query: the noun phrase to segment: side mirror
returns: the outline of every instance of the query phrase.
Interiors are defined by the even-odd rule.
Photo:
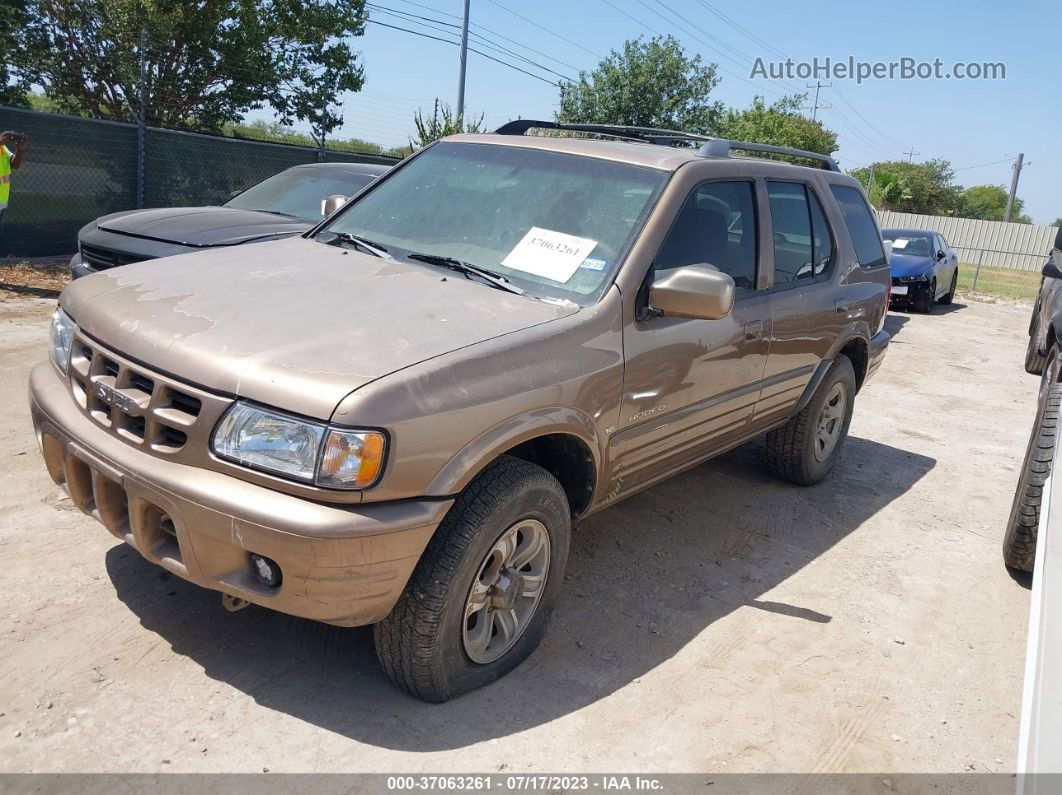
[[[1052,259],[1045,264],[1042,269],[1042,276],[1049,278],[1062,279],[1062,272]]]
[[[347,195],[335,194],[327,197],[321,202],[321,212],[324,217],[330,216],[344,205],[348,199]]]
[[[943,250],[938,250],[936,253],[937,260],[944,259],[946,255],[944,251]]]
[[[666,316],[710,320],[724,318],[731,312],[735,298],[735,283],[731,276],[707,264],[697,264],[677,268],[656,279],[649,288],[649,305]]]
[[[1062,227],[1059,227],[1055,237],[1054,248],[1057,249],[1062,250]]]

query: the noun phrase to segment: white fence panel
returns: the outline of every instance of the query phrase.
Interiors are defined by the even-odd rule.
[[[1053,244],[1057,230],[1055,226],[1024,224],[904,213],[892,211],[878,211],[881,228],[909,228],[931,230],[940,233],[958,251],[961,260],[968,263],[1025,270],[1039,270]]]

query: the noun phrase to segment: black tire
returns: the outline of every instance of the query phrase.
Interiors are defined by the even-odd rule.
[[[926,287],[922,289],[914,299],[914,303],[916,310],[922,313],[928,314],[932,312],[936,302],[935,296],[936,290],[936,279],[934,278]]]
[[[428,544],[406,588],[389,615],[373,627],[377,656],[385,673],[396,685],[424,701],[441,702],[492,682],[512,670],[536,648],[546,629],[555,599],[563,583],[571,532],[571,516],[564,490],[554,476],[537,465],[505,455],[489,466],[461,493]],[[535,609],[513,645],[499,658],[485,665],[474,662],[466,652],[463,640],[464,611],[473,579],[479,576],[484,559],[507,529],[526,517],[543,523],[550,538],[550,553],[544,590]]]
[[[856,391],[856,380],[852,362],[842,353],[836,359],[819,385],[807,406],[785,424],[768,432],[765,441],[765,455],[768,466],[777,477],[795,484],[807,486],[819,483],[829,474],[842,450],[850,424]],[[841,383],[847,391],[847,402],[840,431],[840,437],[827,458],[820,460],[815,455],[816,436],[815,432],[829,395],[836,383]]]
[[[958,271],[957,267],[953,274],[948,292],[937,301],[942,305],[948,305],[952,304],[957,287],[957,281]]]
[[[1025,355],[1024,366],[1026,372],[1031,374],[1038,375],[1042,374],[1047,358],[1046,353],[1041,353],[1039,345],[1038,335],[1034,330],[1030,335],[1029,341]]]
[[[1015,494],[1003,544],[1003,558],[1008,567],[1028,572],[1033,570],[1035,557],[1040,508],[1043,494],[1043,487],[1049,475],[1056,445],[1060,418],[1062,414],[1062,383],[1049,383],[1039,402],[1036,420],[1033,427]]]

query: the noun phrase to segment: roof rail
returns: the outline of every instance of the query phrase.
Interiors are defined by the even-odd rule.
[[[704,157],[728,157],[731,150],[780,154],[809,159],[820,162],[823,169],[840,172],[840,168],[834,160],[827,155],[794,148],[749,142],[731,140],[675,130],[622,125],[585,123],[567,123],[528,119],[518,119],[505,124],[495,130],[495,134],[506,135],[524,135],[531,129],[563,130],[601,135],[622,140],[642,142],[660,145],[672,145],[677,142],[700,143],[698,154]]]

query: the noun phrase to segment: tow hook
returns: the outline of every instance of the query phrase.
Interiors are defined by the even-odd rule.
[[[223,593],[221,596],[223,607],[230,612],[235,612],[249,606],[250,602],[242,598]]]

